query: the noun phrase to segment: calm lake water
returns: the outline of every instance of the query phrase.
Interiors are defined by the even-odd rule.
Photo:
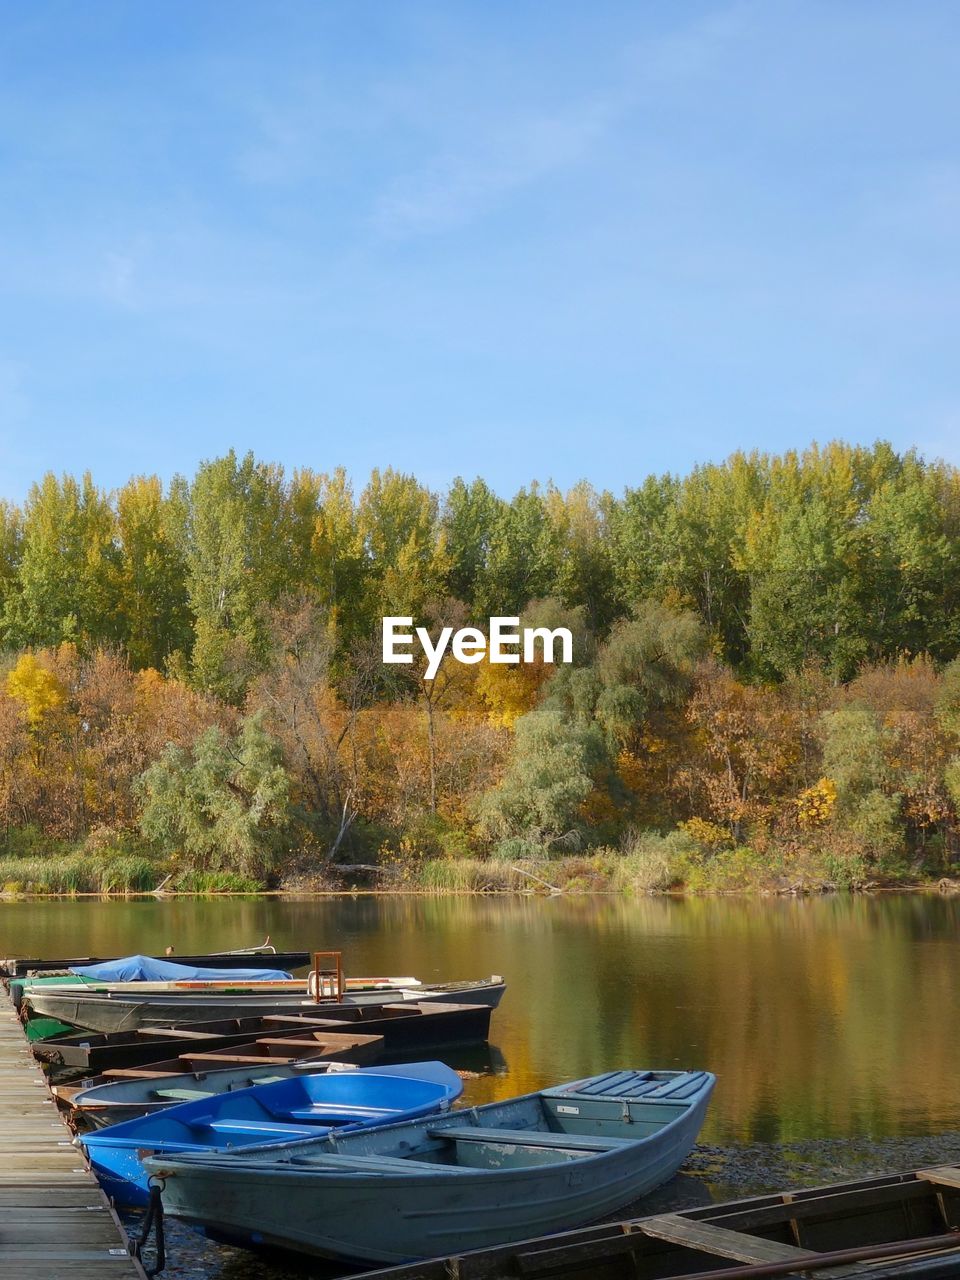
[[[899,1168],[911,1153],[909,1140],[960,1133],[960,899],[912,894],[796,900],[622,900],[606,898],[383,898],[8,902],[0,904],[0,953],[45,955],[161,952],[168,943],[181,953],[255,944],[269,933],[277,947],[341,948],[348,974],[394,972],[432,981],[505,974],[508,991],[493,1019],[490,1050],[459,1055],[452,1063],[488,1073],[468,1084],[466,1098],[477,1103],[620,1067],[708,1068],[719,1080],[703,1139],[706,1148],[754,1153],[765,1144],[828,1143],[828,1176],[843,1176],[856,1143],[879,1144],[896,1155],[882,1162]]]

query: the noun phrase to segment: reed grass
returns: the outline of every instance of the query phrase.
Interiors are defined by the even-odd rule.
[[[69,853],[52,853],[45,856],[7,857],[0,858],[0,888],[4,894],[39,894],[58,895],[126,893],[148,892],[155,889],[164,876],[163,868],[148,857],[123,853],[115,857],[73,852]]]

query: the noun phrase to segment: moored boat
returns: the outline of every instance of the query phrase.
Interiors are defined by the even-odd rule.
[[[295,970],[309,965],[311,953],[307,951],[280,951],[268,943],[262,946],[229,951],[198,954],[151,956],[154,960],[166,960],[185,965],[212,967],[231,970],[250,967],[259,960],[273,967],[284,970]],[[120,957],[102,957],[91,956],[67,958],[34,958],[12,957],[0,959],[0,975],[13,978],[53,971],[66,971],[75,968],[116,962]]]
[[[309,996],[302,981],[295,990],[271,990],[239,989],[229,992],[192,992],[185,988],[160,992],[138,991],[101,991],[85,986],[35,987],[24,993],[24,1002],[35,1016],[55,1019],[73,1026],[100,1032],[112,1032],[150,1026],[177,1024],[181,1026],[221,1018],[265,1017],[272,1014],[321,1012],[345,1006],[422,1001],[482,1005],[496,1009],[505,990],[504,978],[494,974],[491,978],[467,982],[394,987],[379,984],[366,987],[349,985],[339,1006]]]
[[[115,1075],[79,1081],[75,1084],[51,1084],[50,1091],[66,1112],[71,1112],[76,1123],[90,1129],[99,1129],[202,1097],[286,1079],[312,1071],[351,1070],[379,1059],[383,1054],[383,1036],[330,1036],[304,1045],[300,1056],[218,1059],[209,1065],[178,1059],[143,1070],[116,1071]]]
[[[27,976],[10,979],[9,986],[16,1006],[33,993],[83,990],[99,994],[144,996],[164,993],[223,994],[288,994],[302,998],[305,994],[318,1000],[339,1000],[346,991],[390,990],[421,985],[416,977],[345,977],[339,964],[339,953],[314,953],[318,964],[321,955],[335,955],[338,961],[337,971],[310,974],[306,979],[294,978],[289,971],[261,966],[230,970],[196,966],[137,954],[117,960],[86,966],[74,966],[65,974]]]
[[[489,1006],[452,1004],[439,1001],[378,1005],[311,1005],[302,1013],[215,1021],[176,1027],[145,1027],[132,1031],[96,1034],[81,1032],[33,1044],[33,1052],[38,1059],[59,1068],[76,1068],[94,1075],[112,1069],[159,1063],[200,1053],[244,1053],[253,1042],[269,1038],[284,1040],[342,1034],[383,1037],[385,1052],[391,1054],[486,1042],[492,1010]],[[312,1016],[312,1009],[319,1009],[323,1016]]]
[[[526,1240],[509,1245],[454,1254],[364,1273],[363,1280],[527,1280],[534,1276],[589,1280],[629,1276],[637,1280],[668,1280],[673,1277],[709,1276],[719,1280],[732,1274],[861,1276],[873,1280],[939,1280],[960,1276],[960,1168],[940,1167],[748,1198],[646,1217],[637,1217]]]
[[[304,980],[294,978],[289,971],[265,965],[229,969],[198,966],[137,954],[113,961],[71,967],[66,973],[9,978],[8,985],[15,1007],[20,1008],[31,992],[74,990],[121,993],[131,991],[139,994],[182,990],[201,991],[254,990],[261,993],[268,991],[300,991]]]
[[[611,1072],[521,1097],[418,1121],[267,1148],[146,1159],[144,1168],[159,1180],[165,1210],[233,1240],[278,1246],[339,1260],[393,1263],[456,1250],[500,1244],[593,1221],[654,1189],[674,1174],[690,1150],[702,1124],[715,1080],[708,1072],[626,1071]]]
[[[78,1137],[102,1186],[120,1206],[144,1205],[148,1198],[147,1174],[141,1160],[151,1152],[161,1155],[229,1149],[234,1152],[249,1145],[268,1150],[270,1144],[327,1133],[338,1127],[354,1129],[438,1113],[458,1097],[463,1088],[459,1077],[441,1062],[430,1062],[325,1074],[300,1074],[275,1082],[209,1096]]]

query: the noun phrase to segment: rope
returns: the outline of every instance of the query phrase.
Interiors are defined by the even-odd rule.
[[[155,1277],[164,1269],[166,1260],[165,1255],[164,1216],[161,1195],[161,1187],[153,1184],[150,1188],[150,1200],[139,1239],[130,1241],[129,1250],[134,1258],[143,1263],[142,1250],[149,1240],[151,1229],[155,1229],[156,1247],[155,1245],[156,1261],[152,1268],[143,1267],[147,1278]]]

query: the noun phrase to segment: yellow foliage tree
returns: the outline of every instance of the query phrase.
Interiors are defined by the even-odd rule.
[[[824,826],[829,820],[835,807],[837,798],[837,787],[830,778],[823,777],[817,783],[803,791],[797,799],[797,821],[801,829],[808,830]]]
[[[8,694],[20,704],[22,714],[32,728],[38,728],[48,713],[62,705],[67,694],[56,676],[40,664],[32,652],[24,652],[7,675],[6,687]]]
[[[487,659],[478,667],[475,686],[476,695],[486,710],[490,724],[511,729],[518,718],[532,710],[539,700],[540,691],[555,669],[538,658],[534,662],[522,665],[493,664]]]

